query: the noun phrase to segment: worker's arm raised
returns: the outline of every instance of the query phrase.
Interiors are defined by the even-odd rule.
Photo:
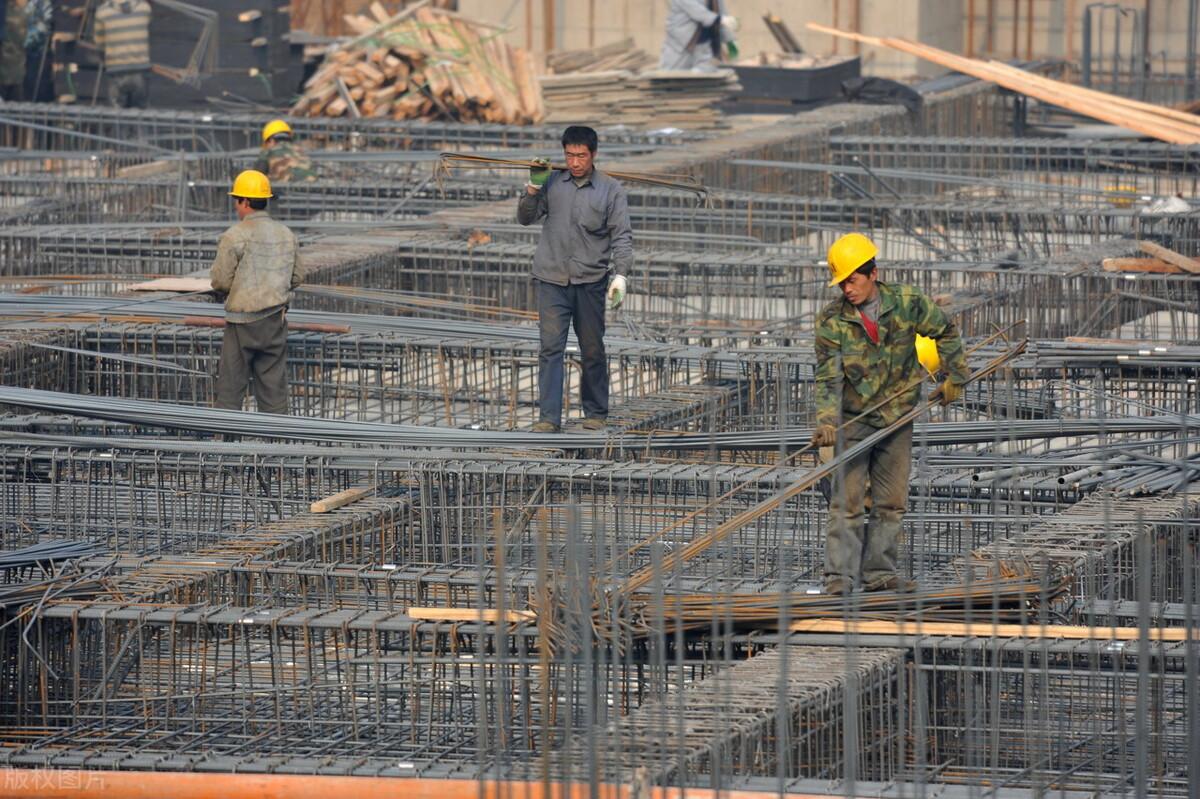
[[[228,232],[221,237],[216,256],[211,268],[211,285],[214,290],[227,293],[231,289],[243,252],[244,247],[241,239]]]
[[[519,199],[517,213],[517,221],[522,225],[530,225],[536,223],[546,216],[548,211],[547,186],[543,186],[534,192],[524,191]]]

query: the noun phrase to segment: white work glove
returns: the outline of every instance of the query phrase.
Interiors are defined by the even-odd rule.
[[[627,281],[625,277],[621,275],[616,275],[612,279],[608,287],[607,294],[607,301],[609,310],[614,310],[622,304],[625,298],[627,287]]]
[[[731,33],[735,33],[739,30],[740,26],[738,19],[731,15],[721,15],[719,20],[721,26]]]

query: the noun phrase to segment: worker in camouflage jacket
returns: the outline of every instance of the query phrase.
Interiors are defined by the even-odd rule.
[[[317,177],[311,160],[304,149],[293,140],[293,131],[286,121],[277,119],[265,124],[262,133],[262,148],[254,169],[267,175],[274,185],[285,183],[315,181]]]
[[[934,373],[942,363],[948,375],[939,389],[943,406],[959,398],[969,374],[959,330],[932,299],[914,287],[880,281],[875,261],[878,250],[866,236],[855,233],[841,237],[829,250],[830,286],[839,286],[842,296],[822,310],[816,323],[816,423],[812,444],[841,452],[898,421],[919,403],[923,381],[922,362]],[[908,495],[913,429],[909,422],[840,467],[834,476],[825,551],[825,591],[836,596],[850,594],[859,578],[865,591],[915,591],[916,583],[897,574],[897,552]],[[929,342],[931,353],[917,355],[921,342]],[[865,526],[868,504],[871,518]]]

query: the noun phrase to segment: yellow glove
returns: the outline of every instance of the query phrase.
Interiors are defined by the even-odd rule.
[[[811,441],[814,446],[821,447],[831,447],[836,444],[837,436],[836,428],[832,425],[824,424],[818,426],[813,432]]]
[[[963,385],[952,382],[948,377],[942,384],[938,391],[941,397],[940,405],[945,406],[961,398],[963,391]]]

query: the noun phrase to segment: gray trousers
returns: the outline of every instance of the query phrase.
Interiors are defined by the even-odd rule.
[[[834,474],[825,552],[825,578],[840,576],[852,582],[861,576],[864,585],[896,573],[897,551],[903,532],[902,524],[908,498],[913,429],[911,424],[891,434],[865,452],[852,459]],[[844,446],[848,448],[874,433],[877,429],[855,422],[843,431]],[[868,496],[870,501],[869,521],[866,508]]]
[[[115,107],[122,108],[146,108],[148,101],[148,71],[138,70],[139,71],[111,74],[109,78],[108,91],[111,104]]]
[[[287,329],[283,310],[264,318],[250,323],[226,323],[217,375],[215,408],[242,410],[247,386],[252,383],[259,412],[283,414],[288,413],[288,386],[286,360],[287,342]]]

